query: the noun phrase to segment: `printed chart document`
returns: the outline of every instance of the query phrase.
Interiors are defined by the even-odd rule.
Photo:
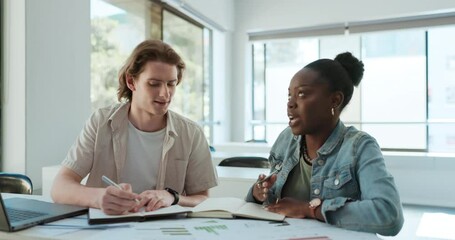
[[[148,219],[166,216],[170,216],[180,214],[191,212],[191,210],[178,205],[173,205],[168,207],[162,208],[152,211],[147,212],[142,209],[141,211],[135,213],[131,213],[120,215],[108,215],[103,212],[99,209],[91,208],[89,210],[88,216],[88,220],[89,224],[94,224],[111,223],[131,221],[144,221]]]
[[[263,207],[263,206],[255,203],[247,202],[242,199],[236,198],[209,198],[192,209],[192,212],[188,214],[188,217],[198,217],[221,218],[232,218],[239,217],[255,219],[277,221],[284,221],[285,216],[280,214],[267,211]]]

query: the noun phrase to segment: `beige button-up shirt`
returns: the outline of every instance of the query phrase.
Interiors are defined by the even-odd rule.
[[[83,178],[89,175],[86,185],[92,187],[106,187],[101,178],[103,174],[117,182],[119,178],[126,160],[128,133],[128,112],[130,107],[130,103],[120,103],[99,110],[93,113],[76,141],[70,149],[67,156],[62,165],[71,169]],[[176,113],[169,110],[167,114],[167,124],[158,176],[156,189],[160,190],[166,187],[172,188],[182,194],[192,194],[209,189],[217,185],[217,176],[214,170],[207,141],[201,128],[194,122]]]

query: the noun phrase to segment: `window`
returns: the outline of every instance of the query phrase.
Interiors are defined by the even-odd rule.
[[[455,48],[453,44],[455,40],[455,27],[441,27],[428,30],[428,107],[429,149],[433,151],[442,152],[455,152]]]
[[[183,82],[177,89],[171,109],[203,125],[206,136],[210,139],[212,130],[210,109],[211,65],[211,31],[201,24],[182,14],[175,9],[161,2],[146,0],[109,1],[97,0],[91,0],[91,22],[92,28],[91,41],[92,45],[91,64],[91,98],[93,110],[110,105],[117,102],[118,71],[135,46],[145,39],[161,39],[171,45],[182,57],[186,64]]]
[[[209,37],[209,32],[204,30],[202,25],[184,19],[169,11],[163,10],[163,40],[171,45],[181,55],[185,62],[187,67],[182,84],[177,89],[171,108],[176,111],[199,123],[203,123],[209,120],[210,111],[209,100],[209,90],[210,84],[208,80],[207,69],[206,65],[210,63],[204,61],[205,57],[204,53],[209,50],[209,41],[205,40]],[[205,133],[208,138],[210,135],[210,131],[205,124]]]
[[[91,0],[91,43],[92,47],[91,60],[91,94],[92,110],[107,106],[117,102],[118,73],[124,62],[136,45],[151,35],[146,28],[146,19],[150,19],[148,11],[143,11],[142,8],[151,8],[149,1],[139,1],[135,4],[131,6],[124,2],[123,5],[113,5],[102,0]]]
[[[317,39],[301,39],[303,40],[285,41],[275,41],[258,44],[253,44],[253,64],[254,68],[253,73],[253,120],[251,123],[253,131],[253,141],[264,141],[273,143],[280,132],[284,129],[287,124],[287,114],[286,109],[289,81],[298,70],[308,63],[318,58],[318,43]]]
[[[341,115],[341,119],[348,125],[352,125],[369,133],[377,139],[382,149],[391,150],[441,152],[455,152],[455,70],[455,49],[452,44],[455,40],[455,26],[427,29],[409,29],[345,35],[334,35],[266,41],[256,41],[252,43],[253,67],[252,83],[253,81],[252,116],[251,126],[254,140],[266,140],[273,143],[281,130],[287,126],[288,119],[285,114],[286,104],[276,92],[285,94],[293,74],[308,63],[319,58],[334,58],[339,52],[350,51],[365,63],[365,74],[360,86],[354,90],[353,98]],[[279,49],[280,55],[273,55],[273,48]],[[274,88],[274,95],[266,91]],[[301,47],[306,40],[306,47]],[[276,127],[281,129],[271,130]]]
[[[402,149],[425,150],[427,146],[426,139],[426,75],[425,30],[406,30],[404,31],[366,34],[362,36],[362,54],[361,58],[365,65],[364,79],[362,81],[361,113],[362,129],[376,138],[382,148],[391,149]]]
[[[266,108],[265,104],[266,96],[265,90],[266,86],[265,71],[265,48],[266,44],[262,43],[253,44],[253,79],[252,94],[254,105],[253,103],[252,110],[253,121],[252,124],[252,135],[253,139],[258,140],[265,140],[266,138]]]

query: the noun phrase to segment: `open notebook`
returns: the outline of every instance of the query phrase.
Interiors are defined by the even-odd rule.
[[[250,202],[247,202],[242,199],[236,198],[226,197],[224,198],[209,198],[192,209],[192,212],[188,214],[188,217],[203,217],[226,218],[233,218],[237,217],[276,221],[284,221],[285,216],[277,213],[270,212],[264,209],[262,205]]]
[[[285,216],[280,214],[275,213],[264,210],[262,206],[258,204],[244,201],[243,199],[227,197],[229,198],[209,198],[195,207],[193,208],[187,208],[176,205],[148,212],[142,211],[135,213],[130,213],[122,215],[108,215],[104,213],[99,209],[89,208],[88,220],[89,224],[111,223],[129,221],[143,221],[155,218],[186,214],[187,217],[199,217],[222,218],[237,218],[235,217],[275,221],[284,221]]]
[[[192,211],[190,209],[182,207],[178,205],[174,205],[168,207],[159,209],[152,211],[147,212],[143,210],[135,213],[131,213],[120,215],[108,215],[103,212],[99,209],[89,208],[88,220],[89,224],[93,224],[112,223],[130,221],[143,221],[148,220],[153,218],[169,216],[187,213]]]

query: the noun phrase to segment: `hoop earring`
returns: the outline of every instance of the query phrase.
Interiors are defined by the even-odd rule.
[[[334,108],[331,108],[331,113],[333,117],[335,113],[334,111]]]

